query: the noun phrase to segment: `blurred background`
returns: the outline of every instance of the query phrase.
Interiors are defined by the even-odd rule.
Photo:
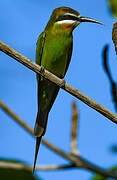
[[[81,15],[94,18],[104,23],[106,26],[101,26],[97,24],[83,23],[73,32],[74,40],[73,54],[69,69],[66,75],[65,80],[69,83],[113,112],[116,113],[115,105],[112,100],[110,81],[104,71],[102,53],[106,44],[110,45],[108,53],[110,71],[112,72],[113,80],[117,82],[117,59],[112,38],[112,30],[115,19],[111,12],[108,1],[106,0],[78,0],[67,1],[65,0],[45,0],[41,1],[35,0],[0,0],[0,10],[1,14],[0,19],[0,40],[4,42],[32,60],[35,61],[35,56],[36,42],[39,35],[44,29],[54,8],[62,6],[67,6],[79,11]],[[45,138],[58,147],[69,153],[70,149],[71,116],[72,110],[72,100],[76,100],[79,113],[79,120],[80,126],[78,136],[78,148],[82,157],[99,166],[105,168],[109,168],[117,164],[117,157],[111,150],[111,146],[117,144],[117,129],[116,125],[69,94],[62,90],[61,89],[49,116],[47,131]],[[29,126],[33,128],[35,122],[37,110],[37,90],[36,77],[35,73],[0,51],[0,99],[4,101],[10,108],[26,122]],[[35,139],[33,138],[0,109],[0,158],[19,160],[33,166],[35,147]],[[79,179],[86,180],[92,177],[93,173],[85,170],[75,169],[65,171],[40,171],[35,173],[45,180],[56,179]],[[45,146],[41,145],[39,154],[37,164],[63,164],[68,162],[49,150]]]

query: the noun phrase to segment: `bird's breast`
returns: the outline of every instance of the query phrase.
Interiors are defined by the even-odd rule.
[[[45,44],[42,59],[42,66],[43,66],[48,70],[56,75],[60,77],[64,77],[66,67],[68,62],[70,61],[72,52],[72,36],[58,35],[60,36],[56,35],[58,36],[48,36],[45,42]]]

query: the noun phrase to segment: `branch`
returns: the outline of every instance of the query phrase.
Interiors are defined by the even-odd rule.
[[[15,123],[16,121],[19,125],[20,123],[20,126],[24,128],[26,131],[27,129],[28,134],[29,133],[33,136],[34,136],[33,131],[26,123],[13,112],[9,107],[4,104],[6,103],[3,103],[0,99],[0,108],[11,117],[13,117],[11,118],[15,120]]]
[[[64,170],[67,169],[65,170],[72,168],[74,168],[76,166],[71,164],[69,165],[41,165],[36,167],[36,170]]]
[[[19,169],[23,170],[23,169],[27,170],[28,169],[29,171],[29,166],[26,165],[19,162],[12,162],[8,161],[0,160],[0,168],[2,168],[6,169],[4,168],[9,169],[7,168],[12,169],[10,168],[15,169]]]
[[[13,168],[12,169],[27,170],[32,170],[33,167],[32,166],[28,166],[20,162],[12,162],[8,161],[0,160],[0,168],[9,169]],[[36,167],[36,170],[62,170],[65,169],[63,170],[67,169],[75,167],[75,166],[71,164],[69,165],[41,165]]]
[[[72,155],[73,154],[68,154],[64,152],[60,149],[56,147],[52,144],[43,138],[42,141],[43,144],[50,149],[59,155],[68,160],[72,162],[71,163],[75,166],[74,167],[82,168],[85,169],[90,170],[105,177],[109,177],[117,179],[117,175],[106,170],[104,170],[90,163],[82,158],[83,157]],[[0,100],[0,107],[10,116],[22,127],[26,130],[34,137],[33,134],[33,130],[25,123],[13,112]]]
[[[13,58],[27,67],[33,71],[37,73],[42,75],[45,78],[49,80],[58,85],[58,86],[66,91],[86,104],[90,107],[91,107],[100,113],[104,116],[111,120],[113,122],[117,124],[117,115],[113,113],[100,104],[95,101],[87,96],[83,93],[78,90],[70,85],[66,83],[64,84],[66,85],[62,86],[63,82],[63,80],[59,78],[50,72],[46,70],[42,70],[44,69],[40,66],[36,64],[26,57],[18,52],[1,41],[0,42],[0,50]]]
[[[115,46],[116,56],[117,54],[117,21],[113,26],[112,39]]]
[[[78,114],[77,107],[75,101],[73,101],[72,106],[72,110],[73,108],[72,113],[72,125],[71,140],[71,154],[78,155],[79,155],[79,153],[77,149],[77,136],[78,122]]]
[[[114,103],[116,111],[117,109],[117,87],[116,82],[114,82],[110,69],[108,62],[109,61],[107,57],[109,57],[107,55],[108,51],[108,47],[109,49],[108,45],[105,45],[104,49],[103,50],[103,55],[102,53],[103,57],[103,67],[107,75],[107,76],[109,79],[110,84],[111,88],[112,100]]]

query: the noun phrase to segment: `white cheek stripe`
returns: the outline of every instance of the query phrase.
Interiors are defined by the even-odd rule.
[[[60,21],[55,22],[58,24],[72,24],[76,22],[77,21],[71,20],[62,20]]]

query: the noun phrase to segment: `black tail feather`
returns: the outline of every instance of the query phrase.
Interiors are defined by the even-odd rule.
[[[36,163],[39,149],[41,140],[42,138],[42,136],[38,137],[36,137],[36,143],[35,156],[33,168],[33,174],[34,174]]]

